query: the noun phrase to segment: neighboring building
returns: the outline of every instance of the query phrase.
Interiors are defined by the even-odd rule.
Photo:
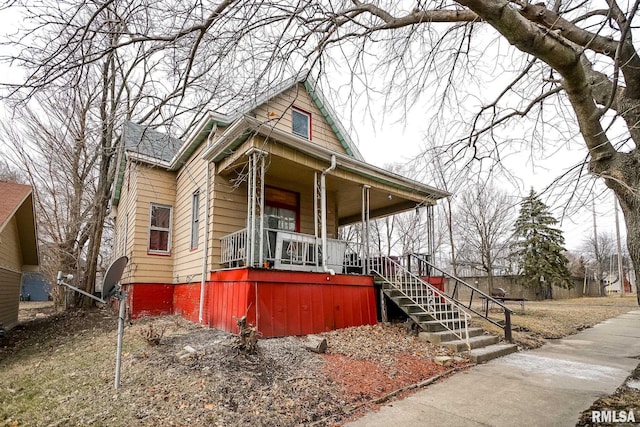
[[[39,263],[34,205],[32,191],[30,186],[0,181],[0,324],[6,329],[10,329],[18,323],[18,313],[23,272],[37,270]]]
[[[126,255],[130,261],[121,281],[129,291],[128,308],[132,317],[176,312],[191,320],[229,331],[236,331],[232,316],[245,316],[265,337],[310,333],[376,322],[376,298],[373,277],[366,273],[371,256],[365,244],[337,240],[339,226],[361,223],[366,235],[371,219],[419,208],[432,210],[437,200],[449,194],[366,163],[312,80],[291,79],[231,116],[208,112],[184,142],[128,122],[123,128],[124,147],[118,158],[118,172],[112,202],[115,224],[114,257]],[[396,149],[390,140],[389,150]]]
[[[20,295],[20,299],[24,301],[47,301],[51,299],[51,285],[47,281],[42,273],[38,272],[23,272],[22,285]]]

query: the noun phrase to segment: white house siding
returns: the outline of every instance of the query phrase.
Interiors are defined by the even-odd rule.
[[[177,174],[176,191],[176,198],[174,210],[174,258],[173,272],[174,280],[179,283],[195,282],[201,280],[202,266],[202,258],[204,250],[204,239],[206,192],[206,172],[207,162],[199,158],[204,144],[194,152]],[[198,249],[191,249],[192,196],[198,189],[200,193],[199,210]]]
[[[125,205],[124,213],[120,207],[117,216],[128,223],[127,244],[130,260],[128,269],[122,283],[173,283],[173,259],[175,255],[175,202],[176,182],[175,173],[141,164],[130,163],[130,172],[129,188],[136,191],[125,192],[126,181],[124,182],[120,205]],[[151,203],[173,206],[173,215],[171,251],[169,255],[149,254],[148,249],[150,210]]]
[[[136,172],[137,166],[135,163],[127,163],[121,190],[120,202],[117,208],[117,214],[115,223],[114,250],[114,259],[121,256],[125,255],[131,259],[124,272],[121,281],[124,284],[133,282],[134,260],[133,261],[134,237],[133,225],[136,214],[136,205],[137,193],[136,189],[137,181],[137,176]]]
[[[270,123],[274,123],[276,128],[280,129],[286,132],[292,132],[292,118],[291,107],[295,107],[311,114],[311,138],[312,142],[324,147],[340,153],[346,153],[345,149],[342,145],[319,109],[311,97],[307,92],[303,84],[297,84],[266,103],[259,106],[254,110],[255,116],[258,120]]]

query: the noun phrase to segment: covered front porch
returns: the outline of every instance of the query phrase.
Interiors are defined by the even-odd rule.
[[[229,140],[229,146],[220,143],[203,154],[204,158],[215,164],[216,178],[234,183],[236,195],[244,193],[244,203],[235,205],[236,215],[245,219],[229,232],[219,235],[214,242],[213,271],[244,267],[294,271],[320,272],[332,274],[368,274],[369,260],[385,254],[370,244],[372,220],[412,210],[425,212],[428,224],[425,235],[426,246],[420,252],[433,253],[433,207],[438,199],[447,196],[445,192],[365,163],[350,156],[319,146],[301,138],[272,129],[266,131],[259,127],[249,134],[221,136],[220,141]]]

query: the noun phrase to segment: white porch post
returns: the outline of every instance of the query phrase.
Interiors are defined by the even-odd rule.
[[[315,263],[317,267],[319,264],[319,247],[321,243],[320,238],[320,226],[322,219],[322,215],[320,211],[321,198],[320,189],[320,173],[315,171],[314,176],[314,202],[313,206],[314,214],[314,231],[315,243],[314,247],[315,255]]]
[[[327,248],[327,212],[326,179],[327,174],[335,169],[337,165],[336,160],[336,155],[331,155],[331,165],[320,174],[320,189],[321,205],[320,207],[321,211],[322,257],[322,265],[323,271],[335,276],[335,271],[329,268],[327,262],[328,251]]]
[[[362,233],[363,263],[363,274],[369,274],[369,246],[370,214],[369,210],[370,206],[370,186],[366,185],[362,185],[362,210],[361,208],[362,221],[361,228],[362,226]]]
[[[248,247],[246,256],[247,260],[247,265],[253,267],[262,263],[264,256],[263,250],[264,228],[264,221],[262,221],[262,217],[264,210],[264,187],[265,165],[264,157],[265,153],[263,151],[253,149],[248,154],[249,159],[248,163],[249,167],[247,179],[247,245]],[[256,259],[256,243],[259,247],[258,259]],[[260,224],[256,223],[260,220]]]
[[[427,222],[428,220],[427,229],[428,230],[427,237],[427,245],[429,253],[427,260],[432,263],[436,262],[435,261],[435,245],[434,236],[435,232],[434,207],[433,205],[426,205],[427,213]]]

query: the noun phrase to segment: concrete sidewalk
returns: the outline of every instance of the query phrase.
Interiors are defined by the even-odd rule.
[[[476,366],[465,372],[457,374],[403,400],[394,402],[347,425],[352,427],[373,426],[575,426],[580,413],[590,407],[595,400],[616,390],[640,362],[640,309],[608,320],[573,336],[550,342],[538,349],[516,353]]]

